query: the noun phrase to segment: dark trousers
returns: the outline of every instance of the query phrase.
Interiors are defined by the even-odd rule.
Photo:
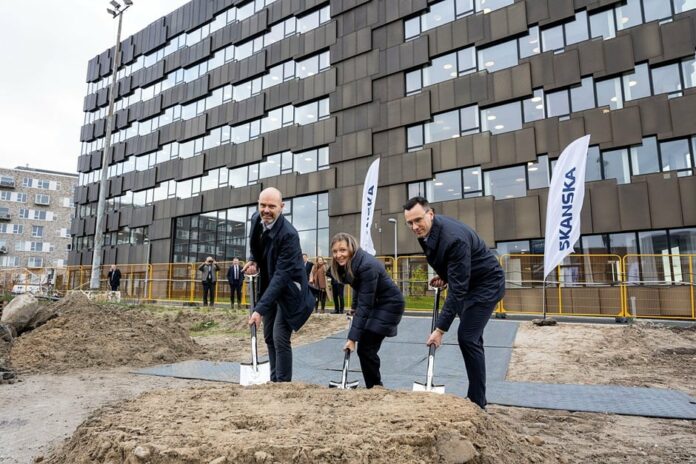
[[[380,360],[378,353],[385,336],[371,331],[365,330],[361,335],[357,345],[357,353],[359,358],[366,387],[369,389],[376,385],[382,386],[380,370]]]
[[[458,342],[463,356],[469,383],[468,398],[482,408],[486,407],[486,374],[483,332],[498,302],[494,303],[476,303],[462,311],[458,332]]]
[[[241,305],[242,301],[242,288],[241,284],[238,285],[230,283],[230,297],[231,305],[234,305],[235,300],[235,296],[236,294],[236,299],[239,304]]]
[[[203,304],[204,306],[208,305],[208,295],[210,299],[210,306],[214,306],[215,294],[215,282],[202,281],[203,291]]]
[[[112,291],[118,291],[119,287],[119,284],[110,284],[111,290]]]
[[[344,296],[344,285],[332,285],[332,289],[334,301],[335,311],[339,313],[343,313],[345,305]]]
[[[315,308],[315,312],[317,312],[319,308],[320,304],[321,306],[321,313],[325,313],[326,295],[326,289],[317,289],[316,298]]]
[[[276,305],[275,308],[263,316],[263,320],[264,338],[267,346],[271,370],[271,382],[290,382],[292,378],[292,354],[291,341],[292,329],[286,319],[280,306]]]

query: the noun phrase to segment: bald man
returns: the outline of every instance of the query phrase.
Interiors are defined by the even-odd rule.
[[[259,194],[258,211],[251,218],[250,247],[251,255],[243,270],[246,275],[258,273],[260,295],[253,312],[249,319],[249,325],[263,323],[264,338],[268,348],[272,382],[290,382],[292,378],[292,357],[291,338],[292,332],[300,329],[311,315],[314,305],[314,297],[309,289],[298,233],[282,214],[284,206],[281,192],[274,188],[267,188]]]

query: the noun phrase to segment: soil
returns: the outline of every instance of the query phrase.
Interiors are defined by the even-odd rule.
[[[501,463],[545,462],[580,463],[696,463],[696,422],[491,406],[486,414],[460,397],[397,392],[384,389],[341,391],[299,384],[281,384],[247,388],[226,384],[131,375],[128,368],[163,362],[153,352],[168,348],[176,360],[193,359],[245,361],[248,356],[247,314],[219,310],[182,310],[170,308],[125,308],[84,302],[61,308],[61,317],[16,340],[11,350],[12,365],[21,367],[21,383],[0,386],[0,464],[47,461],[53,463],[109,462],[137,463],[314,462],[400,463],[463,462],[469,456],[472,462]],[[696,329],[675,329],[649,325],[622,326],[571,324],[540,328],[522,323],[513,352],[509,379],[564,383],[612,383],[676,388],[694,394],[694,351]],[[315,314],[301,331],[293,336],[294,345],[314,341],[346,327],[344,317]],[[130,347],[120,341],[124,333],[130,333]],[[62,357],[50,353],[63,350]]]
[[[570,323],[541,327],[526,322],[520,325],[515,342],[507,380],[553,383],[600,384],[652,387],[677,389],[696,397],[696,326],[685,328],[664,326],[647,322],[640,322],[632,325],[605,325]]]

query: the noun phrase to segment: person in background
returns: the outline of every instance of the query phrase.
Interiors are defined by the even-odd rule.
[[[316,262],[313,267],[310,275],[309,282],[316,290],[316,297],[315,312],[319,312],[319,308],[321,305],[321,313],[325,313],[326,295],[326,266],[323,258],[320,256],[316,258]]]
[[[250,257],[243,269],[246,275],[258,275],[260,295],[248,322],[250,326],[255,324],[258,328],[263,318],[263,332],[269,355],[272,382],[290,382],[292,378],[292,354],[291,339],[292,331],[298,331],[310,317],[314,306],[314,298],[309,289],[307,276],[301,257],[301,250],[298,232],[282,214],[284,206],[281,193],[278,189],[271,187],[262,191],[258,199],[258,212],[252,215],[250,229]]]
[[[331,269],[332,267],[330,266],[327,271],[327,275],[331,280],[331,287],[334,305],[334,309],[333,314],[343,314],[345,305],[344,294],[344,284],[335,278],[333,276]]]
[[[244,279],[244,274],[238,258],[234,258],[232,263],[228,269],[227,273],[227,277],[230,288],[230,302],[233,309],[235,308],[235,295],[238,302],[239,308],[241,308],[242,302],[242,287]]]
[[[450,217],[435,214],[425,198],[419,196],[411,198],[403,207],[406,223],[417,238],[426,256],[427,262],[438,274],[429,282],[432,287],[448,287],[448,293],[435,327],[427,340],[426,345],[441,346],[443,336],[450,327],[455,317],[459,315],[458,342],[463,356],[469,384],[468,398],[485,410],[486,403],[486,377],[483,332],[497,304],[503,297],[505,290],[505,275],[495,255],[490,251],[481,237],[470,227]]]
[[[302,254],[305,269],[308,280],[310,277],[313,266],[313,263],[308,259],[308,255],[305,253]]]
[[[208,300],[210,306],[214,306],[215,294],[215,290],[217,279],[217,271],[219,270],[219,266],[211,256],[207,256],[206,261],[199,266],[199,270],[201,273],[201,281],[203,289],[203,306],[208,305]]]
[[[338,233],[331,240],[332,257],[331,272],[341,283],[349,284],[355,290],[352,305],[354,316],[344,349],[353,351],[357,350],[366,387],[371,388],[376,385],[382,385],[378,352],[385,337],[397,336],[397,327],[404,313],[405,301],[399,289],[387,273],[384,264],[360,248],[352,234]]]
[[[112,264],[108,273],[107,278],[108,276],[108,281],[111,291],[118,291],[120,286],[121,272],[114,263]]]

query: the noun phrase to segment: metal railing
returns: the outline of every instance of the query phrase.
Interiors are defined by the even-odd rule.
[[[498,257],[506,275],[506,294],[496,310],[498,314],[541,314],[544,296],[548,315],[569,316],[593,316],[623,318],[634,317],[696,320],[696,292],[695,285],[696,255],[632,254],[623,256],[608,254],[571,254],[547,277],[545,295],[543,288],[543,254],[509,254]],[[193,304],[201,301],[203,292],[198,263],[157,263],[121,265],[121,300],[128,302],[168,302]],[[434,291],[427,283],[434,274],[423,255],[394,257],[387,256],[378,257],[404,294],[409,310],[431,310]],[[68,290],[88,289],[92,266],[70,266],[55,270],[55,291],[64,295]],[[18,283],[40,281],[46,270],[0,269],[0,291],[9,292]],[[226,279],[227,270],[232,262],[219,262],[216,289],[216,304],[230,304],[230,288]],[[100,273],[101,291],[109,290],[107,278],[109,266],[104,265]],[[351,306],[351,291],[347,286],[344,292],[346,308]],[[243,304],[247,294],[245,282],[242,292]],[[332,302],[328,299],[326,307],[332,307]]]

